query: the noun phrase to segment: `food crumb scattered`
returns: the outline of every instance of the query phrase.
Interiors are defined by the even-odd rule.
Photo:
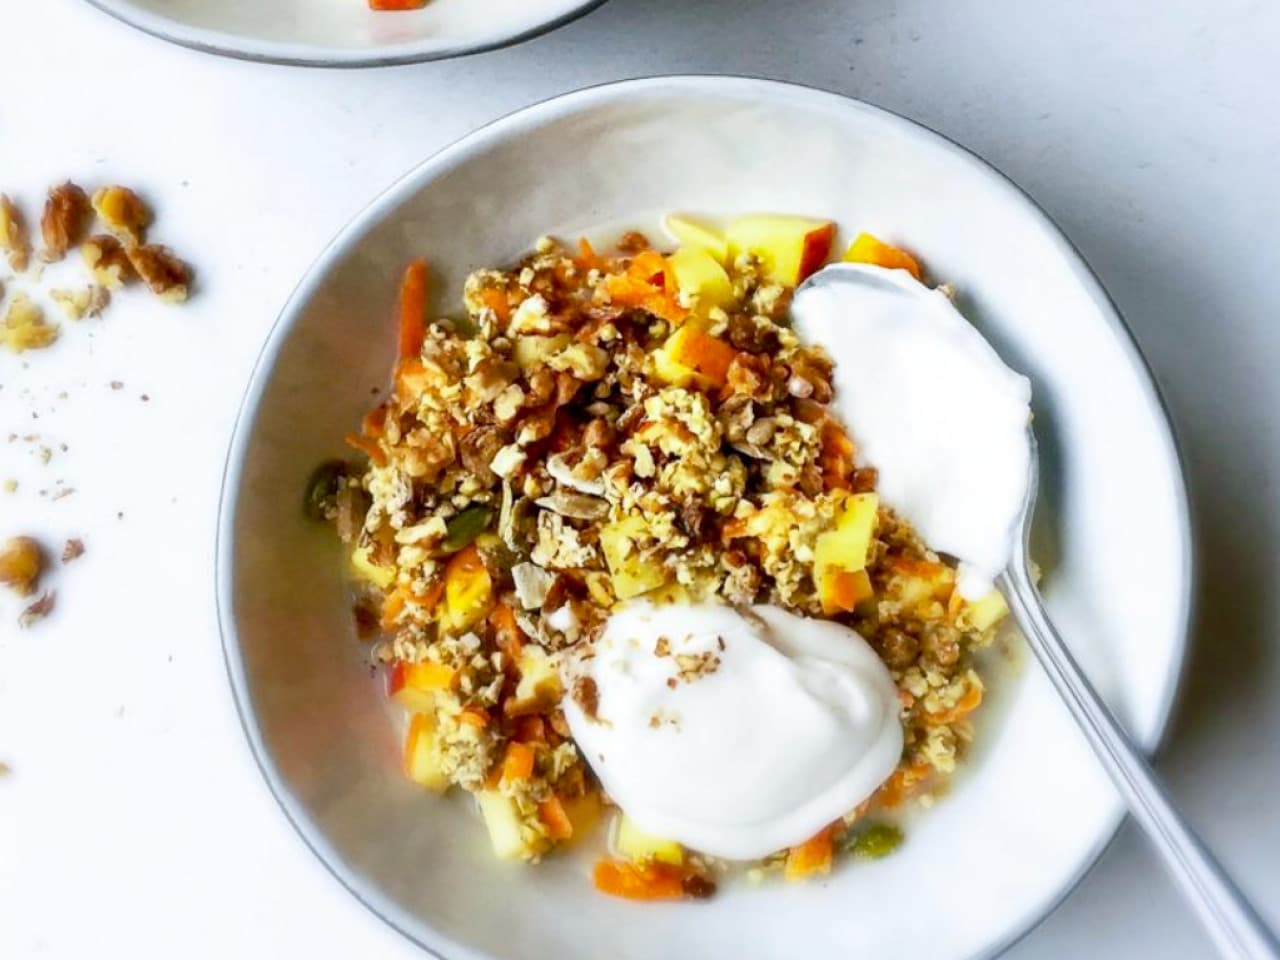
[[[27,606],[20,614],[18,619],[19,627],[28,628],[49,614],[54,609],[55,601],[55,595],[52,590],[41,595],[38,599]]]
[[[117,185],[99,189],[92,197],[92,204],[100,219],[112,233],[135,244],[143,242],[145,230],[152,222],[152,211],[133,189]]]
[[[29,264],[30,246],[29,236],[24,217],[8,196],[0,193],[0,249],[6,253],[8,261],[12,269],[18,272],[24,271]]]
[[[105,287],[93,284],[88,286],[72,290],[64,289],[57,289],[50,291],[50,297],[59,307],[67,318],[76,322],[86,316],[98,317],[109,303],[110,295]]]
[[[4,481],[3,487],[5,492],[10,494],[15,493],[18,489],[19,485],[17,479],[9,478]]]
[[[124,387],[124,383],[118,380],[114,380],[109,383],[110,389],[114,391],[119,391]]]
[[[191,268],[167,247],[154,244],[128,247],[126,251],[130,262],[138,274],[156,296],[169,302],[183,302],[188,298],[191,275]]]
[[[43,310],[24,293],[19,292],[14,295],[5,316],[4,324],[0,332],[7,347],[14,353],[20,353],[32,349],[40,349],[50,346],[58,337],[59,329],[57,325],[51,325],[45,320]]]
[[[104,234],[91,237],[81,245],[81,255],[95,282],[108,290],[118,290],[137,276],[136,272],[128,256],[124,245],[115,236]]]
[[[34,592],[46,565],[44,552],[37,540],[28,536],[20,536],[8,539],[0,553],[0,583],[4,584],[21,596],[27,596]]]
[[[71,538],[66,541],[61,555],[61,562],[65,564],[70,562],[85,554],[85,547],[82,540],[75,538]]]
[[[78,243],[87,231],[92,220],[93,212],[88,198],[83,189],[70,180],[50,189],[41,220],[41,228],[44,244],[43,259],[47,262],[60,261],[71,246]]]

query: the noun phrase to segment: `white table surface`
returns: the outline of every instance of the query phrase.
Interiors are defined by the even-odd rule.
[[[68,325],[56,350],[0,359],[0,477],[20,480],[18,493],[0,496],[0,535],[34,531],[54,543],[79,535],[89,552],[55,576],[59,607],[47,622],[19,632],[16,599],[0,596],[0,760],[13,769],[0,783],[0,957],[417,957],[418,953],[338,887],[288,826],[252,762],[228,692],[214,614],[211,570],[219,473],[239,397],[260,344],[292,286],[329,237],[376,192],[428,153],[497,115],[562,91],[611,79],[664,72],[741,72],[799,81],[857,96],[924,122],[982,154],[1025,187],[1080,246],[1130,322],[1166,393],[1191,471],[1203,572],[1195,646],[1181,708],[1159,767],[1177,799],[1273,922],[1280,921],[1280,614],[1275,597],[1280,549],[1280,286],[1277,282],[1280,148],[1280,7],[1255,0],[1031,4],[1010,0],[927,1],[613,0],[580,22],[518,48],[447,63],[363,72],[304,71],[221,60],[170,47],[115,23],[78,0],[0,1],[0,188],[32,202],[56,178],[141,184],[158,202],[156,235],[198,265],[200,294],[187,309],[162,308],[143,295],[122,298],[103,320]],[[1208,946],[1135,831],[1127,827],[1083,886],[1011,957],[1206,957]],[[8,433],[32,431],[54,450],[47,467]],[[76,492],[55,502],[38,494],[60,480]]]

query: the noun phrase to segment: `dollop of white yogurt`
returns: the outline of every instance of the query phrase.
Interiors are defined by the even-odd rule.
[[[1025,497],[1029,464],[1030,385],[1027,378],[1011,370],[942,292],[926,287],[905,271],[860,264],[842,264],[826,270],[848,271],[852,281],[810,284],[799,291],[792,304],[793,325],[802,340],[824,347],[834,361],[835,407],[855,443],[859,464],[877,468],[880,498],[911,523],[930,547],[959,559],[957,589],[967,600],[983,596],[1009,561]]]
[[[694,850],[727,859],[752,860],[805,841],[868,797],[895,770],[903,745],[898,693],[884,664],[861,636],[843,625],[798,616],[773,606],[738,608],[720,604],[660,605],[638,600],[612,614],[590,655],[567,663],[566,689],[593,681],[595,698],[567,695],[563,707],[574,739],[610,797],[643,831],[677,841]],[[596,702],[589,717],[578,699]]]

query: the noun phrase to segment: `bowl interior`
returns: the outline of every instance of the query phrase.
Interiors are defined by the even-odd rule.
[[[192,46],[241,56],[286,61],[346,64],[434,58],[487,47],[535,34],[603,2],[594,0],[431,0],[421,11],[371,12],[366,0],[140,0],[90,0],[107,11],[143,29]]]
[[[1185,497],[1167,423],[1135,350],[1088,271],[1045,219],[1017,190],[965,152],[899,118],[828,94],[755,81],[678,77],[598,88],[540,105],[483,129],[419,168],[380,199],[328,249],[289,304],[256,371],[231,454],[221,532],[220,605],[232,674],[253,745],[288,813],[328,865],[370,905],[422,943],[448,957],[583,958],[850,956],[973,957],[1006,943],[1046,911],[1098,853],[1118,823],[1119,803],[1034,663],[1011,670],[952,794],[916,820],[900,854],[837,871],[823,883],[800,887],[729,888],[709,903],[640,906],[593,895],[583,861],[565,857],[531,868],[494,862],[483,829],[463,798],[436,799],[405,783],[398,762],[398,736],[351,625],[340,552],[329,531],[304,521],[299,500],[310,469],[332,455],[386,380],[392,357],[396,276],[409,256],[427,256],[435,270],[437,308],[451,309],[469,269],[513,260],[541,233],[647,221],[658,211],[787,211],[835,218],[847,237],[862,228],[913,247],[935,275],[959,286],[964,308],[1010,362],[1033,378],[1043,465],[1041,557],[1050,612],[1140,741],[1153,745],[1165,722],[1183,653],[1190,583]]]

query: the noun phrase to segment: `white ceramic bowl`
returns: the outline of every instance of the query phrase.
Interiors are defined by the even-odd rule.
[[[428,160],[375,201],[324,252],[281,314],[252,378],[229,456],[221,518],[217,588],[230,675],[253,749],[291,821],[335,875],[374,910],[420,944],[447,958],[612,958],[977,957],[995,954],[1048,912],[1096,858],[1119,824],[1121,806],[1034,662],[1003,682],[978,732],[977,749],[950,796],[916,820],[901,851],[882,862],[853,865],[807,887],[728,888],[708,903],[638,905],[593,894],[582,862],[555,858],[534,869],[496,862],[466,797],[430,797],[403,780],[396,733],[354,635],[338,545],[328,530],[303,520],[299,499],[312,466],[342,451],[338,438],[355,425],[393,362],[396,277],[410,256],[429,257],[438,280],[436,306],[451,308],[470,268],[509,262],[541,233],[641,221],[669,208],[720,213],[771,210],[835,217],[847,235],[862,228],[911,245],[936,275],[958,284],[964,308],[1013,365],[1032,376],[1043,463],[1041,556],[1050,611],[1140,742],[1153,747],[1168,717],[1184,652],[1191,582],[1190,528],[1178,459],[1156,390],[1128,333],[1094,277],[1052,223],[1014,186],[965,150],[899,117],[848,99],[799,87],[744,79],[685,77],[625,82],[565,95],[494,122]]]
[[[245,59],[301,65],[335,67],[366,67],[442,59],[513,44],[556,28],[600,5],[605,0],[431,0],[421,11],[370,11],[365,0],[88,0],[100,9],[152,35],[203,51]]]

